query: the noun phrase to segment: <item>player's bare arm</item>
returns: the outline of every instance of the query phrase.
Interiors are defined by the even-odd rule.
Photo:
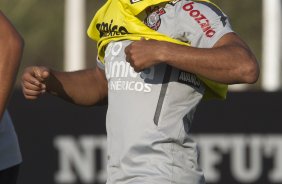
[[[10,93],[13,87],[17,71],[20,64],[20,58],[21,60],[24,45],[24,41],[20,35],[9,21],[3,14],[0,10],[0,23],[1,27],[0,32],[0,82],[1,85],[0,90],[0,120],[2,116],[6,105],[8,101]]]
[[[25,98],[31,100],[36,99],[43,93],[47,92],[75,104],[80,105],[88,106],[96,104],[104,100],[107,95],[107,81],[104,72],[97,67],[94,68],[71,72],[62,72],[51,70],[45,67],[33,67],[35,66],[26,68],[22,76],[22,87]]]
[[[161,41],[151,40],[142,40],[134,42],[126,48],[126,52],[127,60],[136,71],[140,71],[153,65],[164,62],[179,69],[187,71],[218,82],[227,84],[246,83],[253,83],[257,81],[259,74],[259,67],[255,57],[247,45],[234,33],[229,33],[225,35],[210,49],[189,47]]]

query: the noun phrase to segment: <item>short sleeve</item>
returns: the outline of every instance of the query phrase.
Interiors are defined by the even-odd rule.
[[[224,35],[228,33],[233,32],[229,19],[226,14],[222,12],[220,8],[214,4],[206,1],[181,1],[174,5],[175,10],[178,12],[176,17],[178,24],[176,27],[178,37],[177,39],[188,42],[192,45],[191,46],[202,48],[210,48]]]

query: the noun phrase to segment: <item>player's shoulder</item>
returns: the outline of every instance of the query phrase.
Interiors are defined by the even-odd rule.
[[[223,12],[219,7],[219,6],[212,2],[207,0],[173,0],[169,2],[168,2],[167,6],[171,7],[175,7],[175,8],[180,10],[185,11],[194,16],[198,15],[199,14],[206,14],[211,16],[216,15],[220,16],[225,15]]]
[[[172,0],[167,5],[167,9],[173,12],[179,23],[177,26],[179,31],[184,31],[187,38],[193,46],[200,47],[208,48],[213,46],[223,35],[233,31],[231,25],[227,16],[218,6],[210,1],[206,0]]]
[[[169,2],[167,6],[171,8],[174,8],[175,12],[181,20],[189,21],[199,25],[205,32],[205,33],[210,35],[214,35],[215,30],[209,31],[209,33],[206,32],[207,30],[211,28],[216,29],[221,29],[227,26],[231,27],[230,26],[229,20],[226,14],[215,4],[210,1],[206,0],[174,0]]]

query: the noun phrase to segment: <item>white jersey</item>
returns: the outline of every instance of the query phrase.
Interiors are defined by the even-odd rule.
[[[198,153],[196,143],[190,138],[189,133],[194,113],[199,102],[201,101],[205,88],[201,81],[193,74],[179,70],[165,64],[161,64],[153,66],[137,74],[125,59],[124,48],[132,42],[130,41],[111,42],[106,49],[105,60],[105,65],[98,62],[98,66],[105,69],[106,76],[108,81],[108,109],[106,123],[108,142],[108,177],[107,184],[169,184],[173,183],[178,184],[200,184],[205,183],[203,173],[198,165]],[[232,31],[227,18],[219,9],[212,5],[203,2],[182,0],[172,2],[168,4],[163,8],[159,8],[146,18],[145,23],[150,27],[173,38],[190,43],[193,47],[210,48],[225,34]]]
[[[0,122],[0,171],[16,165],[22,162],[22,159],[18,142],[17,136],[14,129],[11,119],[7,111],[5,111],[3,115],[2,121],[1,119]]]

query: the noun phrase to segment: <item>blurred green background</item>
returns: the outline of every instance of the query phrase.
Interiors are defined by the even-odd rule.
[[[63,64],[64,50],[63,46],[64,42],[64,5],[65,1],[61,0],[1,0],[0,3],[1,10],[6,14],[25,39],[25,50],[21,66],[19,72],[16,87],[20,87],[20,77],[25,67],[31,65],[43,65],[51,67],[58,70],[63,70]],[[261,61],[262,41],[262,1],[258,0],[238,0],[234,1],[230,0],[213,0],[229,17],[234,30],[248,43],[260,62]],[[86,34],[87,27],[98,8],[101,7],[105,0],[86,0],[86,16],[85,37],[87,45],[86,55],[87,67],[94,66],[96,61],[96,43],[89,39]],[[253,84],[252,89],[259,89],[259,81],[254,86]]]

